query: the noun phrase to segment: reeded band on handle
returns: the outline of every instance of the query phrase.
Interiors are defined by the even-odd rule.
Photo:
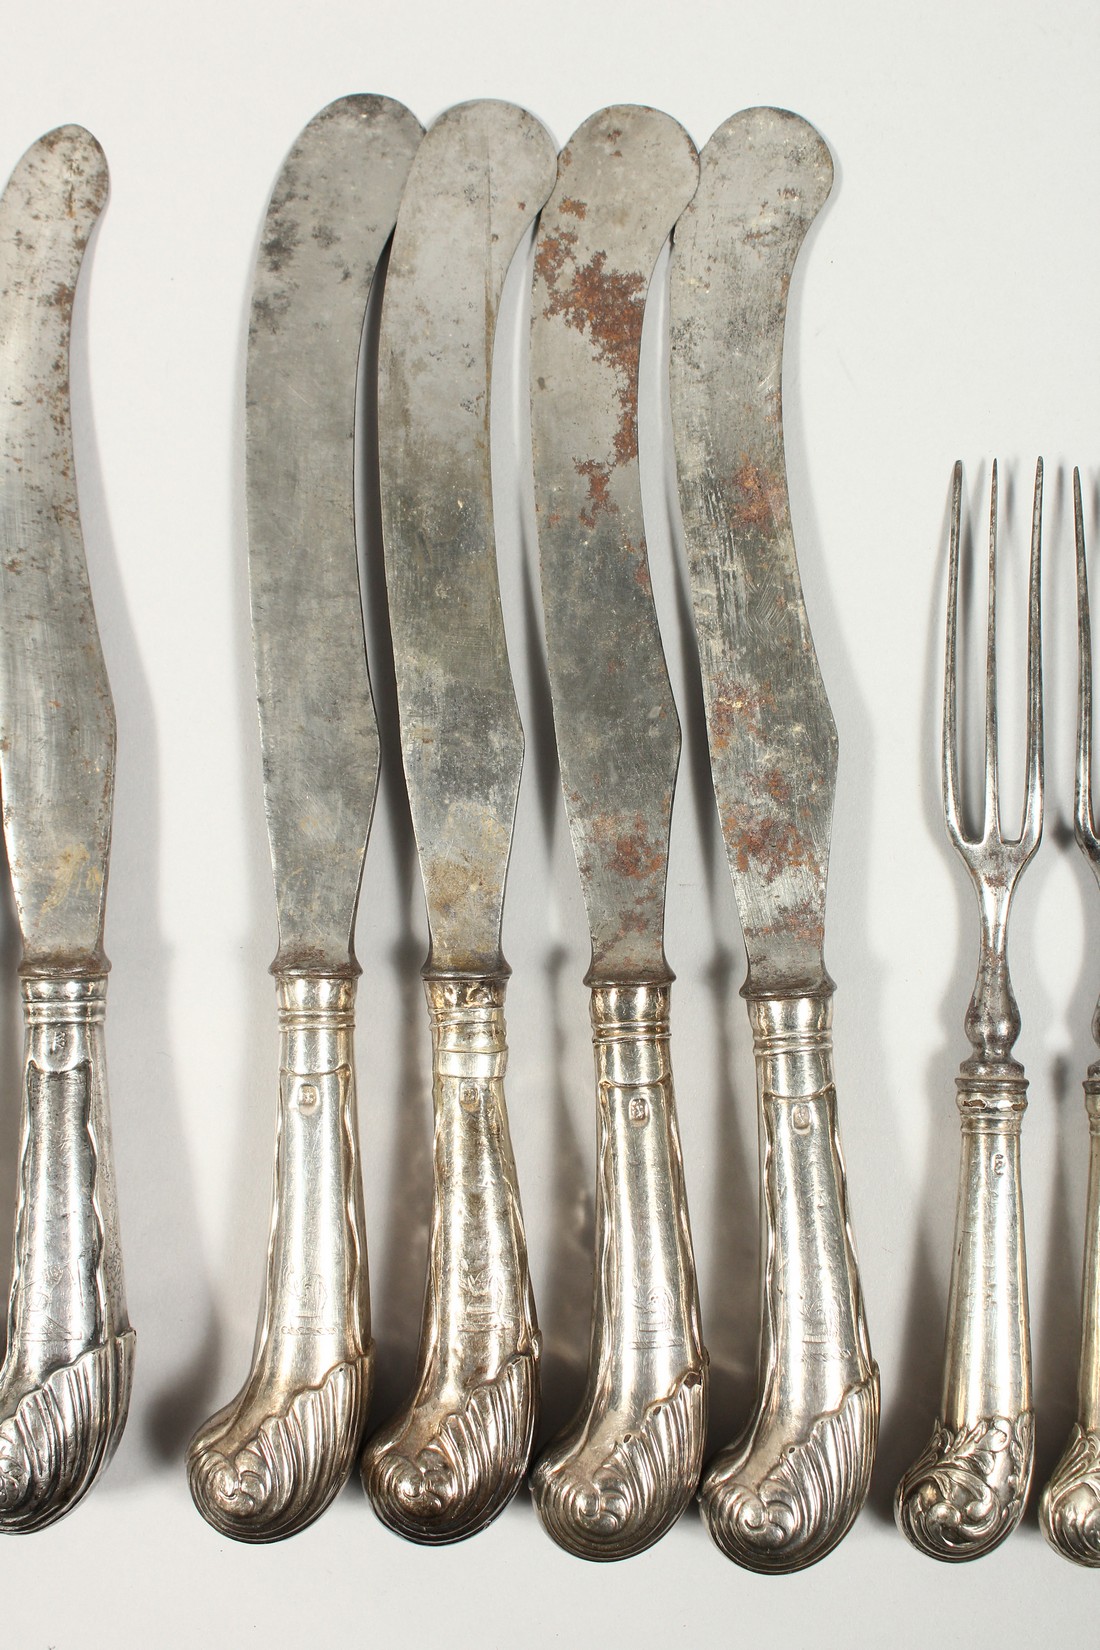
[[[367,1444],[362,1463],[363,1483],[379,1517],[398,1533],[418,1542],[438,1544],[461,1540],[483,1529],[513,1498],[526,1472],[538,1417],[540,1341],[528,1269],[526,1242],[504,1096],[507,1049],[504,1009],[505,977],[427,979],[425,983],[433,1037],[434,1191],[428,1271],[416,1387],[410,1403]]]
[[[251,1373],[237,1398],[206,1422],[189,1445],[187,1474],[198,1511],[221,1533],[246,1542],[270,1542],[298,1532],[322,1513],[347,1479],[359,1448],[371,1387],[370,1313],[353,1058],[355,979],[282,973],[277,976],[280,1034],[280,1077],[272,1218],[265,1294]]]
[[[103,1034],[107,976],[27,975],[22,980],[25,1039],[19,1182],[6,1360],[0,1373],[0,1531],[12,1533],[42,1529],[68,1513],[88,1491],[113,1455],[126,1421],[136,1337],[127,1319],[111,1146]]]
[[[1093,1065],[1084,1084],[1090,1143],[1082,1297],[1082,1335],[1078,1380],[1078,1413],[1070,1438],[1040,1501],[1040,1524],[1048,1540],[1065,1557],[1088,1567],[1100,1567],[1100,1065]],[[1100,1012],[1093,1031],[1100,1028]]]
[[[698,1299],[669,1052],[669,985],[595,986],[590,1003],[598,1090],[595,1295],[587,1388],[579,1410],[564,1434],[542,1456],[532,1474],[532,1493],[542,1522],[558,1544],[584,1559],[609,1560],[631,1556],[656,1542],[683,1512],[699,1480],[706,1423],[707,1361],[700,1333]]]
[[[699,1497],[711,1536],[729,1557],[752,1570],[778,1573],[803,1568],[827,1555],[846,1534],[866,1499],[877,1440],[879,1413],[879,1374],[871,1355],[847,1201],[846,1179],[838,1132],[831,1035],[832,994],[794,997],[749,997],[760,1108],[762,1159],[762,1311],[759,1393],[754,1413],[742,1438],[718,1454],[705,1473]]]
[[[1033,1464],[1033,1420],[1026,1267],[1020,1173],[1020,1132],[1028,1083],[1016,1060],[983,1061],[976,1058],[965,1062],[956,1083],[961,1120],[962,1152],[946,1339],[942,1409],[929,1444],[898,1485],[894,1512],[903,1534],[926,1555],[949,1562],[969,1560],[991,1551],[1015,1529],[1024,1511]]]

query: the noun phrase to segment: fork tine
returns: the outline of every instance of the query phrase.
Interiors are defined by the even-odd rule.
[[[1075,467],[1073,476],[1078,624],[1078,696],[1077,761],[1075,779],[1075,831],[1078,841],[1087,852],[1097,848],[1091,793],[1092,711],[1092,679],[1091,630],[1082,503],[1079,470]]]
[[[1027,703],[1027,784],[1020,838],[1021,845],[1029,852],[1038,844],[1042,829],[1043,805],[1043,731],[1041,631],[1041,526],[1044,470],[1043,461],[1039,458],[1036,464],[1028,602]]]
[[[996,553],[998,502],[998,467],[995,459],[992,466],[989,541],[985,724],[985,795],[982,840],[1000,834],[998,783],[996,647]]]
[[[957,631],[961,521],[962,460],[955,462],[953,474],[949,548],[949,583],[947,607],[942,746],[942,774],[944,809],[949,836],[960,848],[964,841],[959,802],[957,717]]]

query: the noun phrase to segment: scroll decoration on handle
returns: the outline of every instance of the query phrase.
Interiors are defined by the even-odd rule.
[[[357,366],[369,292],[422,131],[408,109],[386,98],[362,94],[331,103],[304,129],[287,158],[270,199],[254,273],[246,377],[246,476],[252,628],[265,798],[279,929],[275,974],[280,1038],[274,1190],[264,1298],[250,1373],[236,1398],[199,1428],[188,1449],[188,1479],[198,1511],[221,1533],[249,1543],[294,1535],[322,1513],[346,1480],[360,1446],[371,1388],[370,1312],[354,1079],[355,918],[378,775],[378,738],[367,667],[358,575],[354,498]]]
[[[638,378],[643,317],[652,271],[672,224],[695,190],[699,165],[692,141],[679,125],[654,109],[621,105],[602,110],[577,130],[560,157],[558,188],[543,213],[536,243],[532,314],[531,401],[535,496],[550,682],[564,796],[591,932],[591,1013],[597,1085],[596,1271],[587,1385],[578,1413],[542,1456],[531,1477],[536,1509],[552,1537],[567,1550],[594,1561],[626,1558],[657,1541],[683,1512],[698,1482],[705,1433],[707,1378],[669,1053],[670,971],[663,941],[669,828],[681,738],[650,587],[638,464]]]
[[[945,1346],[942,1407],[927,1447],[900,1480],[895,1497],[896,1522],[913,1545],[930,1557],[953,1563],[983,1556],[1009,1537],[1023,1515],[1032,1474],[1034,1437],[1028,1297],[1020,1166],[1020,1131],[1027,1100],[1027,1078],[1012,1051],[1022,1025],[1007,966],[1007,931],[1014,890],[1041,839],[1043,762],[1040,592],[1042,461],[1036,470],[1028,606],[1026,794],[1019,837],[1010,841],[1002,836],[998,795],[995,637],[997,466],[993,466],[991,496],[985,736],[984,824],[976,838],[964,828],[960,799],[957,718],[957,629],[962,471],[956,464],[953,483],[943,729],[943,793],[948,836],[970,874],[980,909],[980,944],[977,977],[964,1025],[974,1053],[962,1063],[956,1083],[962,1145]]]
[[[764,108],[742,111],[721,127],[702,151],[700,189],[675,228],[670,274],[672,413],[683,524],[699,650],[715,793],[748,956],[745,996],[753,1025],[762,1147],[762,1320],[758,1399],[744,1436],[719,1454],[704,1475],[700,1497],[710,1532],[728,1556],[754,1570],[779,1572],[801,1568],[825,1556],[847,1532],[866,1498],[878,1432],[879,1380],[869,1343],[850,1220],[832,1069],[831,981],[823,960],[825,900],[837,758],[836,730],[821,678],[801,588],[787,490],[781,386],[787,296],[799,248],[832,187],[832,159],[820,135],[796,114]]]
[[[115,770],[115,718],[91,598],[77,501],[69,394],[69,356],[74,294],[89,238],[107,199],[109,173],[96,139],[76,125],[48,132],[23,155],[0,200],[0,771],[7,852],[23,945],[21,984],[25,1037],[18,1195],[6,1356],[0,1374],[0,1532],[41,1530],[74,1509],[110,1461],[127,1420],[135,1340],[126,1311],[110,1131],[104,1041],[107,970],[103,933]]]
[[[504,1093],[507,1050],[503,1000],[509,971],[501,947],[503,900],[523,755],[523,739],[507,652],[498,580],[490,460],[490,395],[498,310],[508,266],[554,182],[557,154],[544,127],[522,108],[486,99],[457,106],[443,114],[424,139],[403,195],[387,275],[379,339],[379,448],[384,550],[404,769],[426,898],[431,944],[424,972],[433,1043],[434,1187],[428,1270],[415,1390],[394,1418],[366,1445],[361,1466],[364,1484],[378,1517],[408,1539],[431,1544],[459,1541],[480,1531],[508,1504],[523,1482],[537,1424],[540,1347]]]

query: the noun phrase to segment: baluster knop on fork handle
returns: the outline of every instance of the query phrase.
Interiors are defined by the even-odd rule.
[[[1089,1160],[1082,1298],[1082,1336],[1079,1367],[1077,1417],[1065,1449],[1040,1500],[1040,1523],[1050,1543],[1067,1558],[1090,1567],[1100,1567],[1100,1062],[1091,1063],[1083,1086],[1089,1126]],[[1075,836],[1100,883],[1100,848],[1091,801],[1092,701],[1091,634],[1082,504],[1079,472],[1074,469],[1074,493],[1079,656],[1077,754],[1075,781]],[[1100,1045],[1100,1001],[1091,1022],[1094,1039]]]
[[[929,1556],[952,1562],[988,1553],[1012,1532],[1022,1515],[1033,1467],[1033,1421],[1026,1265],[1020,1179],[1020,1126],[1026,1105],[1027,1078],[1011,1052],[1021,1026],[1009,976],[1005,944],[1011,903],[1019,876],[1037,849],[1042,831],[1043,744],[1040,618],[1042,467],[1036,469],[1028,605],[1026,792],[1020,836],[1008,842],[1001,835],[998,793],[995,620],[997,468],[992,471],[986,675],[984,822],[980,838],[968,838],[962,822],[959,796],[957,714],[957,625],[962,469],[957,463],[953,481],[943,727],[943,794],[948,833],[975,885],[982,922],[978,975],[964,1026],[975,1053],[962,1064],[957,1082],[962,1149],[946,1339],[942,1407],[930,1443],[902,1479],[896,1495],[896,1521],[909,1540]]]

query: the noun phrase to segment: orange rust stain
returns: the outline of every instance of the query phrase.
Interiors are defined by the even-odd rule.
[[[748,690],[733,682],[719,687],[709,717],[710,736],[713,752],[720,752],[728,748],[735,734],[742,725],[750,735],[759,736],[762,731],[762,723],[766,712],[775,710],[774,696],[765,689]]]
[[[618,379],[619,425],[612,440],[616,465],[638,457],[637,402],[637,367],[640,350],[646,283],[642,273],[607,271],[607,253],[596,251],[585,265],[577,265],[571,253],[577,237],[566,230],[543,241],[535,264],[550,290],[545,316],[561,315],[567,324],[590,338],[597,359],[609,365]],[[573,263],[572,279],[557,285],[567,260]]]
[[[561,212],[583,220],[588,212],[586,203],[571,197],[563,197],[559,204]]]
[[[747,529],[767,529],[782,512],[782,481],[756,465],[748,455],[743,455],[741,465],[732,477],[732,489],[735,495],[732,511],[733,522],[736,526]]]
[[[802,868],[810,857],[807,843],[792,823],[765,816],[745,820],[730,813],[724,821],[725,832],[739,872],[745,872],[751,867],[773,881],[785,871]]]
[[[664,857],[660,850],[653,845],[646,830],[644,817],[639,813],[635,818],[633,829],[619,833],[612,838],[613,851],[608,864],[610,870],[618,876],[635,881],[646,880],[660,871],[664,863]]]
[[[580,511],[580,522],[590,530],[595,527],[600,512],[617,510],[609,494],[610,472],[607,466],[594,459],[575,461],[576,472],[588,479],[588,509]]]

